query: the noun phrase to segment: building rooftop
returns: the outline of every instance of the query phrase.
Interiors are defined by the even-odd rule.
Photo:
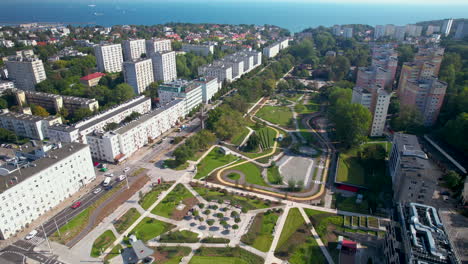
[[[52,145],[50,150],[46,152],[46,156],[29,162],[26,162],[20,166],[23,167],[19,170],[16,170],[5,176],[0,176],[0,194],[18,184],[41,171],[47,168],[52,167],[56,164],[72,155],[78,151],[88,147],[87,145],[78,143],[67,143],[62,145],[56,144],[53,147]],[[17,156],[21,153],[25,153],[27,154],[37,149],[42,146],[42,144],[34,146],[34,144],[29,144],[24,146],[23,147],[23,151],[18,151]]]
[[[102,77],[103,76],[105,76],[105,74],[100,72],[95,72],[97,73],[93,73],[80,78],[80,80],[86,81]]]
[[[75,128],[75,127],[63,124],[54,124],[54,125],[49,127],[49,130],[53,130],[65,132],[72,132],[76,130],[78,130],[78,128]]]
[[[15,112],[11,112],[7,111],[7,112],[0,113],[0,117],[8,118],[13,119],[32,122],[37,122],[45,120],[47,121],[50,120],[57,118],[53,116],[43,117],[32,115],[24,114]]]
[[[179,79],[174,81],[165,83],[159,86],[159,90],[174,92],[181,93],[187,93],[194,89],[201,86],[200,85],[200,84],[193,81],[189,81],[181,79]]]

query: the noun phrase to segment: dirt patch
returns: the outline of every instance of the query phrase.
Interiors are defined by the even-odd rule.
[[[300,227],[297,230],[288,240],[282,247],[276,250],[275,255],[276,256],[281,259],[285,260],[289,259],[290,255],[291,254],[295,251],[296,247],[300,246],[304,243],[305,243],[307,238],[312,236],[311,232],[310,231],[305,224]]]
[[[170,259],[167,258],[168,254],[168,252],[163,252],[156,249],[153,251],[156,252],[152,255],[155,259],[154,263],[163,263]]]
[[[331,224],[327,226],[327,233],[326,237],[327,241],[337,241],[337,237],[334,231],[336,230],[336,226]]]
[[[180,210],[174,209],[173,213],[172,211],[171,219],[178,220],[182,220],[189,210],[199,203],[198,199],[194,197],[189,197],[191,198],[187,198],[182,201],[185,205],[184,209]]]

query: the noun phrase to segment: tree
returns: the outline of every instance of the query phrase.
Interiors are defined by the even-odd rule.
[[[349,71],[351,66],[349,61],[346,57],[342,56],[337,56],[334,62],[331,66],[330,75],[330,79],[335,81],[339,81],[346,77]]]
[[[193,155],[190,149],[184,144],[176,148],[173,153],[174,156],[176,161],[180,164],[183,164]]]
[[[15,143],[17,139],[17,138],[16,134],[9,130],[2,128],[0,128],[0,141],[3,142],[8,142]]]
[[[0,109],[4,109],[8,108],[8,103],[4,98],[0,98]]]
[[[460,175],[454,171],[450,170],[447,174],[444,175],[444,179],[450,189],[454,189],[452,190],[458,189],[462,183],[462,179]]]
[[[468,131],[468,113],[461,113],[453,120],[448,121],[443,127],[443,128],[438,131],[439,138],[446,142],[455,148],[464,153],[468,152],[468,133],[465,132]]]
[[[293,191],[296,187],[296,181],[293,179],[289,179],[288,182],[288,187],[290,191]]]
[[[358,152],[358,155],[361,160],[368,164],[372,164],[378,161],[383,161],[386,157],[386,151],[384,147],[382,145],[378,144],[370,144],[372,145],[368,145]]]
[[[118,128],[119,126],[119,124],[114,122],[112,122],[107,124],[106,124],[104,128],[104,131],[112,131]]]
[[[92,111],[87,108],[81,108],[77,110],[73,113],[72,121],[73,120],[75,122],[79,121],[83,119],[92,115],[93,113]]]
[[[255,133],[252,133],[250,137],[248,139],[245,148],[244,148],[246,152],[249,152],[257,150],[261,140],[260,141],[260,137]]]
[[[48,111],[44,108],[38,105],[32,104],[30,106],[32,114],[35,115],[43,117],[48,117],[50,115]]]
[[[120,83],[122,84],[119,84],[113,89],[112,98],[114,102],[119,103],[126,101],[134,97],[135,95],[133,87],[125,83]]]
[[[419,111],[413,106],[408,105],[404,105],[400,107],[399,115],[392,117],[390,124],[393,130],[398,131],[406,131],[414,133],[420,130],[422,126],[422,117]]]
[[[398,55],[398,65],[400,65],[400,67],[403,63],[412,61],[414,59],[415,51],[414,47],[412,45],[406,44],[402,44],[404,45],[400,45],[397,49]]]

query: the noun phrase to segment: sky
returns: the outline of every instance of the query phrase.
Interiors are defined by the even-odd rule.
[[[98,4],[100,2],[113,2],[117,3],[128,2],[155,2],[153,3],[170,1],[173,2],[202,2],[218,3],[227,2],[273,2],[296,2],[319,3],[327,3],[350,4],[362,4],[377,5],[382,4],[405,5],[455,5],[459,6],[464,5],[468,6],[468,0],[0,0],[0,3],[10,3],[15,2],[19,3],[40,1],[47,2],[60,2],[64,3],[71,2],[81,2]]]

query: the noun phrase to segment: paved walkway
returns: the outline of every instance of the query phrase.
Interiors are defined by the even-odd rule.
[[[276,225],[273,236],[273,240],[269,250],[265,259],[265,264],[278,263],[284,262],[283,261],[275,257],[274,254],[285,223],[288,215],[291,208],[290,206],[286,206]]]
[[[244,145],[244,143],[245,145],[247,141],[251,135],[254,131],[254,130],[247,126],[246,127],[249,131],[249,132],[243,140],[239,146],[240,147]]]

